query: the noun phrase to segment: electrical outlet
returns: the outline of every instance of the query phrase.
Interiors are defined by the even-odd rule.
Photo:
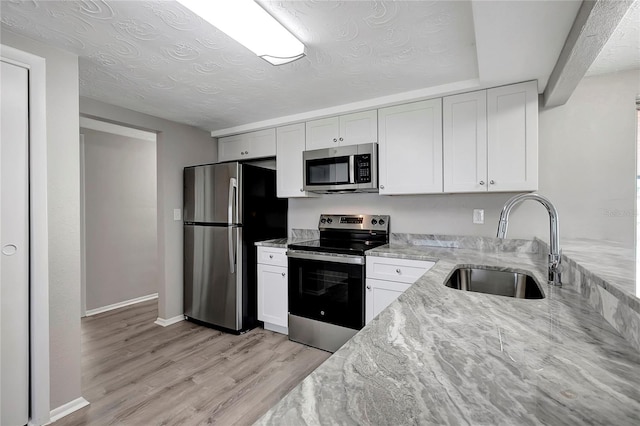
[[[174,209],[173,212],[173,217],[174,221],[180,221],[181,219],[181,209]]]
[[[484,224],[484,209],[474,209],[473,212],[473,223],[476,224]]]

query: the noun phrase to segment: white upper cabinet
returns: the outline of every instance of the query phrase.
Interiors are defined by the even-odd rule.
[[[377,142],[377,111],[373,110],[312,121],[306,122],[306,149],[309,150],[327,148],[343,145],[351,145]]]
[[[537,85],[536,81],[531,81],[487,90],[487,113],[488,169],[489,191],[533,191],[538,189],[538,100]]]
[[[443,189],[442,116],[442,99],[433,99],[424,101],[378,109],[379,158],[379,193],[384,195],[442,193]]]
[[[305,123],[300,123],[287,126],[280,127],[276,129],[276,141],[277,187],[277,196],[281,198],[305,197],[310,195],[303,189],[303,167],[302,154],[305,149]]]
[[[530,191],[537,190],[538,184],[537,120],[538,116],[537,89],[536,81],[447,97],[443,101],[444,191],[452,193],[457,192],[489,192]]]
[[[468,93],[443,98],[443,135],[444,165],[444,192],[486,192],[489,185],[487,177],[487,139],[486,90]]]
[[[254,159],[257,158],[272,157],[276,155],[276,129],[273,128],[264,130],[226,137],[218,139],[218,162]]]

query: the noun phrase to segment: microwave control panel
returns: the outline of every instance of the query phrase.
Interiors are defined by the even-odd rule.
[[[354,156],[355,168],[355,183],[370,183],[372,179],[371,172],[371,154],[363,154]]]

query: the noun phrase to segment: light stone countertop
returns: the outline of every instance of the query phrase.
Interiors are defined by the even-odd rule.
[[[594,310],[570,281],[560,289],[546,286],[546,262],[536,253],[481,250],[390,244],[368,251],[367,255],[372,255],[437,261],[435,266],[260,419],[256,424],[356,424],[360,425],[447,424],[500,425],[533,424],[640,424],[640,354]],[[539,300],[523,300],[456,290],[442,285],[456,267],[480,265],[528,272],[540,282],[547,298]]]
[[[255,246],[259,246],[279,248],[286,248],[290,244],[295,244],[311,240],[314,238],[301,238],[291,237],[289,238],[281,238],[262,241],[255,243]]]

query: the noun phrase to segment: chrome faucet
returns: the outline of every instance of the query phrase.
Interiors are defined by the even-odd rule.
[[[500,217],[497,234],[497,238],[506,238],[509,215],[513,207],[519,204],[523,201],[531,199],[539,202],[548,210],[550,221],[550,248],[548,258],[548,284],[556,286],[561,286],[561,250],[559,247],[559,222],[557,210],[551,202],[547,198],[535,193],[527,193],[525,194],[519,194],[509,199],[505,204],[500,215]]]

